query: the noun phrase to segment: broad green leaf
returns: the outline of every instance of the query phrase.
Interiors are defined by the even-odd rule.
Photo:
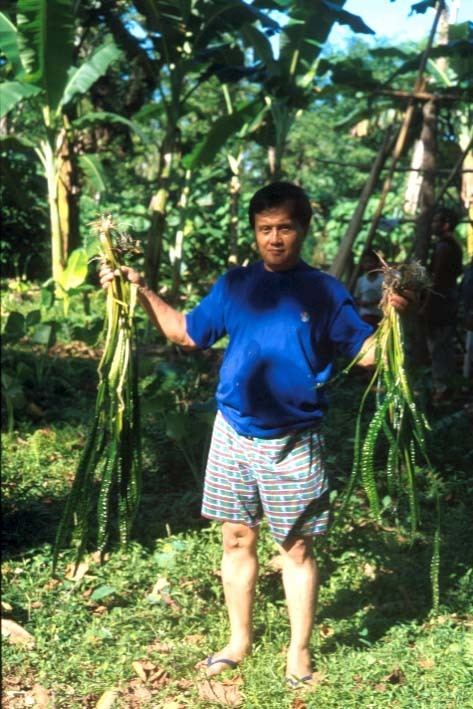
[[[425,14],[426,10],[431,8],[435,8],[436,4],[437,4],[437,0],[422,0],[422,1],[415,3],[411,5],[411,10],[410,14],[414,13],[420,13]]]
[[[0,44],[1,50],[11,65],[12,73],[16,76],[22,72],[22,66],[19,53],[18,40],[18,35],[16,27],[4,13],[0,13]]]
[[[106,178],[100,159],[97,154],[92,154],[84,154],[80,156],[79,161],[80,166],[85,174],[89,183],[92,187],[94,192],[99,193],[106,191],[106,186],[105,182]]]
[[[0,150],[5,150],[12,149],[22,153],[31,154],[31,151],[35,149],[35,144],[31,141],[26,138],[19,136],[9,135],[7,136],[0,136]],[[0,89],[1,91],[1,84]]]
[[[72,62],[74,21],[73,0],[18,0],[17,10],[18,40],[21,61],[30,81],[42,87],[46,94],[46,105],[51,111],[55,111],[60,101],[67,82],[67,74]]]
[[[117,114],[110,112],[103,111],[101,112],[90,112],[73,121],[72,126],[79,129],[95,125],[101,123],[119,123],[128,126],[133,132],[137,134],[143,142],[147,142],[147,139],[145,135],[137,124]]]
[[[38,94],[41,90],[37,87],[29,84],[24,84],[20,82],[14,81],[12,82],[3,82],[0,86],[0,118],[4,117],[11,110],[21,101]]]
[[[27,313],[26,320],[26,326],[29,327],[36,325],[41,321],[41,311],[38,309],[31,311]]]
[[[336,21],[340,24],[349,26],[354,32],[368,34],[376,34],[373,30],[367,26],[361,17],[353,14],[341,8],[336,4],[327,0],[322,0],[323,5],[332,13]]]
[[[7,339],[16,341],[25,335],[26,329],[26,320],[23,314],[17,311],[12,311],[8,316],[3,333]]]
[[[121,52],[112,42],[102,46],[87,60],[82,63],[78,68],[74,69],[67,83],[58,108],[70,102],[76,95],[86,93],[95,82],[106,73],[111,63],[121,56]]]
[[[39,324],[34,330],[31,339],[33,343],[43,345],[47,347],[51,347],[54,343],[55,337],[55,327],[51,324]]]
[[[186,169],[194,169],[195,167],[209,164],[230,137],[242,129],[244,125],[254,120],[261,111],[261,105],[258,101],[247,105],[230,115],[217,119],[208,132],[203,140],[196,145],[191,153],[183,158],[182,163]]]
[[[73,251],[68,258],[67,264],[58,281],[59,284],[63,290],[67,292],[74,288],[76,288],[83,283],[87,275],[88,265],[88,259],[86,249],[80,248]]]
[[[105,585],[100,586],[94,590],[90,597],[90,601],[98,601],[116,593],[116,589],[109,585],[103,584]]]

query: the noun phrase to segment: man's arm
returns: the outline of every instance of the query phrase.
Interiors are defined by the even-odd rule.
[[[169,305],[147,286],[143,278],[138,272],[131,268],[123,266],[121,272],[125,279],[137,286],[140,303],[147,313],[153,323],[171,342],[187,349],[199,349],[187,332],[185,315]],[[115,275],[111,268],[105,263],[100,270],[100,281],[103,288],[107,288]]]

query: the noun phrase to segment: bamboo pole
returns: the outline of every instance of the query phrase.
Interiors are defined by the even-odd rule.
[[[400,158],[406,142],[408,132],[414,113],[416,103],[415,94],[420,91],[424,91],[424,75],[427,62],[434,40],[440,18],[445,6],[444,0],[440,0],[437,4],[435,17],[432,26],[426,47],[422,55],[414,87],[405,113],[403,122],[399,131],[396,142],[394,147],[392,160],[388,174],[384,182],[380,198],[365,243],[365,248],[370,248],[378,226],[387,197],[391,189],[393,176],[396,165]],[[350,290],[354,287],[360,271],[360,263],[358,263],[353,272],[349,284]]]
[[[363,221],[363,216],[369,200],[376,186],[380,174],[386,160],[393,146],[393,139],[392,132],[387,131],[384,140],[372,165],[370,173],[365,183],[357,206],[351,218],[348,226],[330,270],[331,275],[341,279],[345,271],[353,244],[358,234]]]

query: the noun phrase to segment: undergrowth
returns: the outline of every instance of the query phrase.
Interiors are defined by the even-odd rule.
[[[205,356],[197,360],[178,356],[172,366],[155,357],[147,362],[141,380],[154,404],[146,408],[143,427],[144,491],[131,543],[126,549],[113,549],[102,566],[91,548],[74,578],[72,571],[74,548],[61,551],[56,579],[51,576],[52,542],[86,435],[95,390],[82,390],[75,402],[70,398],[75,376],[83,378],[83,364],[70,363],[69,387],[50,392],[41,420],[17,420],[14,432],[3,435],[4,535],[3,580],[3,615],[25,628],[34,637],[34,645],[3,643],[3,706],[22,707],[36,685],[43,686],[57,708],[94,707],[107,689],[117,689],[115,707],[184,707],[203,709],[212,705],[202,697],[201,678],[193,666],[227,641],[227,624],[219,575],[220,541],[218,528],[199,518],[199,470],[206,419],[200,420],[199,435],[185,447],[175,430],[166,430],[164,413],[185,414],[190,422],[211,393],[217,361]],[[443,518],[439,616],[431,615],[429,564],[431,551],[426,537],[419,535],[412,544],[406,530],[379,528],[369,515],[366,502],[360,493],[345,523],[317,548],[322,583],[312,647],[320,684],[299,699],[284,684],[284,654],[290,632],[280,576],[272,560],[276,552],[264,523],[259,547],[261,570],[255,608],[255,648],[238,672],[228,674],[244,709],[386,707],[461,708],[473,706],[473,559],[471,537],[473,486],[469,431],[472,424],[460,403],[453,403],[431,416],[433,431],[428,450],[441,482]],[[351,463],[354,419],[365,380],[356,374],[334,389],[326,429],[327,456],[335,491],[342,492]],[[421,514],[428,527],[434,524],[434,505],[427,489],[420,491]],[[62,362],[49,363],[51,387]],[[68,412],[62,421],[61,408]]]

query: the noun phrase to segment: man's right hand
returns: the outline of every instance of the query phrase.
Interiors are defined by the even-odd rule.
[[[100,283],[102,288],[107,289],[109,285],[113,280],[115,276],[121,274],[128,281],[133,284],[143,288],[146,284],[141,274],[132,268],[126,266],[122,266],[114,271],[111,267],[108,262],[104,261],[101,265],[99,272]]]

